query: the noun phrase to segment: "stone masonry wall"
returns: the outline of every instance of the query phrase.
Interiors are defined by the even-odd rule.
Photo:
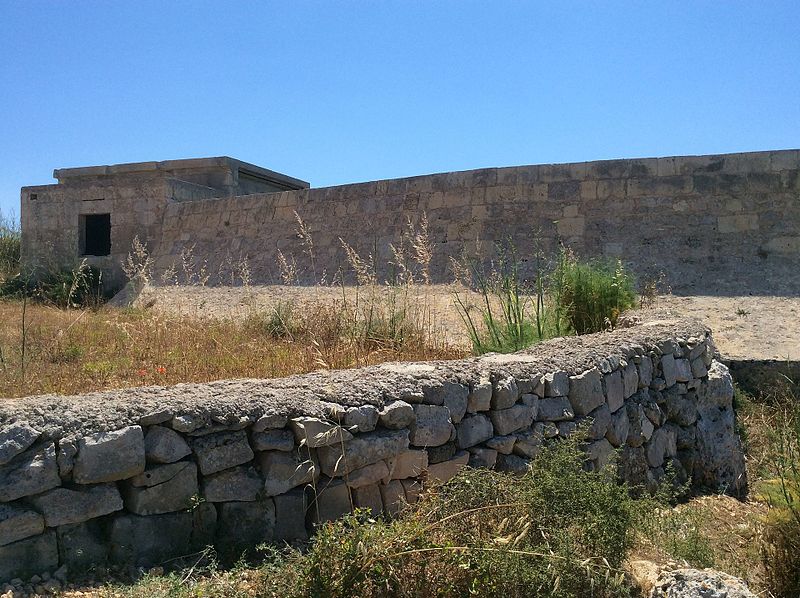
[[[317,523],[337,518],[355,506],[392,514],[415,501],[425,486],[448,480],[466,465],[521,473],[543,445],[586,428],[587,467],[598,468],[613,461],[622,480],[651,489],[672,467],[681,480],[691,475],[695,485],[739,494],[746,486],[742,451],[734,429],[733,388],[727,369],[717,361],[709,330],[693,322],[659,321],[609,333],[553,340],[514,355],[492,355],[452,362],[400,363],[272,380],[238,380],[133,389],[74,397],[43,396],[0,403],[0,580],[29,577],[65,567],[70,574],[94,565],[151,565],[213,545],[228,558],[260,543],[305,540]]]
[[[434,280],[450,282],[449,259],[464,252],[492,257],[495,243],[511,239],[523,259],[533,255],[537,244],[547,252],[555,252],[561,240],[585,257],[619,257],[644,278],[656,277],[662,270],[676,292],[691,286],[698,291],[719,292],[722,285],[779,292],[785,274],[793,275],[800,253],[800,150],[702,156],[637,159],[486,169],[284,192],[169,204],[165,210],[159,236],[149,241],[160,269],[165,269],[190,247],[214,274],[228,261],[248,257],[253,282],[279,282],[278,251],[296,258],[305,280],[331,278],[338,268],[348,266],[339,238],[354,246],[363,257],[373,253],[386,272],[391,258],[389,243],[398,243],[406,220],[418,223],[423,212],[428,216],[434,249],[432,268]],[[295,211],[304,219],[313,237],[315,260],[313,269],[296,232]]]

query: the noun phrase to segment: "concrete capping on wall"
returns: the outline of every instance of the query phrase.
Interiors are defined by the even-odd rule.
[[[213,545],[229,558],[260,543],[305,540],[317,522],[335,519],[355,506],[393,514],[416,500],[424,485],[448,480],[466,465],[521,473],[544,444],[586,428],[587,467],[598,468],[615,461],[620,479],[652,490],[669,468],[682,480],[691,475],[695,485],[738,494],[746,489],[743,454],[734,428],[733,387],[727,369],[717,361],[709,330],[692,321],[658,321],[610,333],[558,339],[513,355],[491,355],[453,362],[393,363],[356,370],[321,372],[275,380],[239,380],[134,389],[72,397],[44,396],[4,402],[0,407],[0,580],[28,576],[66,566],[73,572],[93,565],[151,565]]]

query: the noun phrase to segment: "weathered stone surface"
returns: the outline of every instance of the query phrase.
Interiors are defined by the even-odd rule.
[[[414,411],[411,405],[405,401],[397,400],[387,404],[379,411],[379,424],[388,429],[402,429],[408,427],[413,423],[415,418]]]
[[[656,429],[646,447],[647,455],[647,459],[650,466],[654,468],[660,467],[664,464],[665,458],[675,456],[677,452],[676,439],[675,431],[664,427]]]
[[[0,465],[4,465],[28,448],[39,438],[40,433],[25,422],[11,424],[0,430]]]
[[[35,511],[23,505],[19,504],[0,504],[0,546],[6,545],[28,537],[37,535],[44,532],[45,524],[42,515]]]
[[[627,399],[637,392],[639,380],[638,372],[636,364],[631,362],[626,365],[622,372],[622,377],[624,393],[624,398]]]
[[[168,422],[172,419],[173,416],[170,410],[166,409],[158,409],[143,416],[138,420],[139,425],[143,427],[156,425]]]
[[[151,566],[176,557],[190,553],[193,518],[190,512],[184,511],[146,517],[126,514],[114,518],[110,526],[109,543],[109,560],[113,563],[121,565]]]
[[[75,482],[82,484],[91,484],[126,479],[144,471],[145,467],[145,451],[143,429],[137,425],[110,432],[102,432],[82,438],[78,441],[78,449],[72,474]]]
[[[194,506],[191,512],[192,518],[191,550],[198,552],[213,544],[216,536],[218,516],[216,506],[212,503],[206,502],[202,502]]]
[[[417,477],[421,475],[423,471],[427,469],[428,463],[428,453],[424,450],[408,450],[389,460],[389,467],[392,479],[403,479],[411,477]]]
[[[589,460],[593,462],[595,468],[598,470],[603,468],[610,462],[611,458],[614,454],[614,447],[604,438],[591,443],[587,448],[587,453]]]
[[[362,509],[369,509],[373,517],[379,516],[383,510],[383,502],[379,485],[374,484],[372,485],[352,489],[352,493],[355,506]]]
[[[619,479],[626,482],[637,490],[637,493],[643,490],[648,480],[649,467],[644,447],[637,447],[625,446],[620,452],[618,467],[618,475]]]
[[[507,435],[503,436],[496,436],[486,441],[486,446],[497,451],[502,454],[511,454],[515,443],[517,439],[514,435]]]
[[[10,580],[16,578],[28,578],[46,571],[52,571],[59,567],[59,558],[55,531],[49,531],[43,534],[20,540],[0,547],[0,580]]]
[[[129,485],[137,487],[152,487],[163,483],[171,479],[187,466],[188,462],[175,463],[153,466],[141,473],[125,481]]]
[[[516,434],[516,441],[513,447],[513,453],[530,459],[534,457],[540,452],[544,437],[544,425],[538,422],[532,430]]]
[[[638,376],[639,380],[638,387],[640,389],[648,388],[652,382],[653,374],[653,362],[649,356],[642,356],[637,366]]]
[[[317,524],[337,519],[346,514],[351,512],[353,505],[350,490],[343,480],[337,479],[321,478],[316,488],[317,495],[310,508],[310,512],[313,520]]]
[[[696,444],[696,426],[688,426],[684,427],[680,426],[675,426],[676,432],[676,445],[679,450],[684,449],[693,449]]]
[[[305,453],[306,448],[289,453],[280,451],[271,451],[259,453],[257,460],[261,472],[265,479],[264,486],[265,496],[273,496],[282,494],[300,485],[313,482],[319,475],[319,466]]]
[[[561,421],[556,423],[557,430],[559,436],[565,437],[569,436],[575,432],[577,428],[577,423],[574,421]]]
[[[693,378],[704,378],[708,375],[708,371],[706,366],[702,357],[698,357],[691,361],[691,370]]]
[[[55,454],[55,445],[51,443],[37,447],[33,447],[8,463],[0,467],[0,501],[7,502],[26,496],[41,493],[59,485],[61,481],[59,476]]]
[[[512,377],[504,377],[497,380],[493,385],[493,389],[491,401],[491,409],[496,410],[503,410],[512,407],[517,401],[520,395],[516,380]]]
[[[381,481],[388,482],[391,478],[390,470],[385,461],[379,461],[377,462],[352,471],[345,476],[345,480],[348,486],[352,488],[358,488],[374,484]]]
[[[376,462],[394,457],[407,450],[409,445],[408,432],[404,430],[391,431],[380,430],[374,432],[363,434],[342,445],[331,445],[318,449],[318,457],[322,473],[331,477],[342,476],[354,470]]]
[[[288,542],[308,539],[308,532],[306,526],[306,514],[308,507],[308,503],[305,491],[301,489],[296,489],[273,498],[275,506],[275,525],[273,537],[274,541],[284,541]]]
[[[460,385],[458,386],[464,390],[457,393],[453,392],[446,395],[444,399],[443,405],[449,409],[452,423],[457,424],[462,420],[466,412],[468,404],[468,398],[469,392],[466,387]]]
[[[606,401],[611,412],[615,412],[624,405],[624,387],[622,379],[622,374],[620,370],[604,375],[604,384],[606,397]]]
[[[621,409],[612,415],[610,424],[605,437],[615,448],[623,445],[627,442],[630,426],[629,418],[626,409]]]
[[[473,447],[469,449],[470,455],[468,465],[473,468],[482,468],[491,469],[495,466],[498,454],[496,450],[484,447]]]
[[[465,385],[447,380],[444,380],[439,383],[433,384],[424,384],[422,388],[425,403],[431,405],[444,406],[447,400],[451,400],[455,399],[459,400],[466,399],[469,393],[469,388]]]
[[[255,501],[264,488],[264,481],[254,467],[243,465],[219,472],[208,476],[204,476],[202,482],[202,494],[206,501],[215,503],[222,502],[240,502]]]
[[[493,410],[489,412],[491,421],[494,428],[494,432],[499,435],[508,435],[531,426],[535,416],[535,409],[530,406],[522,404],[517,404],[510,408],[501,410]]]
[[[545,397],[563,397],[568,396],[570,383],[568,374],[565,372],[556,372],[552,373],[549,373],[544,376],[545,392]]]
[[[269,542],[273,539],[276,520],[275,504],[271,498],[252,502],[223,502],[218,507],[217,536],[217,543],[224,560],[238,559],[244,551],[251,551],[259,544]]]
[[[379,417],[379,412],[377,408],[371,405],[364,405],[362,406],[348,408],[343,419],[343,424],[349,431],[362,433],[373,431],[376,427]]]
[[[253,432],[251,435],[251,446],[254,451],[265,451],[274,450],[287,452],[292,451],[295,447],[295,437],[291,430],[285,429],[268,429],[261,432]]]
[[[589,440],[598,440],[605,437],[611,424],[612,416],[608,406],[604,404],[599,407],[587,416],[589,426],[586,433]]]
[[[77,444],[71,440],[65,439],[60,439],[57,444],[57,454],[56,456],[59,474],[62,480],[69,480],[74,466],[74,459],[77,452]]]
[[[384,512],[392,515],[396,515],[402,511],[406,503],[405,491],[400,480],[393,480],[388,484],[379,486],[382,499]]]
[[[468,396],[467,413],[473,413],[487,411],[491,408],[492,386],[490,379],[487,377],[482,377],[472,385],[470,393]]]
[[[204,475],[208,475],[248,462],[254,458],[254,454],[248,442],[246,434],[243,430],[233,432],[220,432],[197,438],[192,441],[192,448],[197,460],[200,471]]]
[[[690,362],[686,359],[678,359],[675,361],[676,369],[676,378],[677,382],[689,382],[692,378],[692,372]]]
[[[288,418],[286,415],[278,414],[270,414],[259,417],[252,426],[252,431],[256,433],[269,429],[277,429],[284,428],[288,423]]]
[[[626,406],[629,423],[629,432],[627,442],[631,447],[638,447],[651,438],[654,431],[654,427],[651,421],[647,417],[641,404],[634,403],[630,403]]]
[[[442,445],[450,440],[453,427],[451,422],[449,409],[443,406],[421,405],[414,405],[415,421],[410,427],[409,441],[413,446],[425,447]]]
[[[554,397],[539,400],[536,418],[541,421],[560,421],[572,419],[575,415],[573,411],[573,407],[569,399],[565,397]]]
[[[696,424],[696,450],[692,477],[695,484],[731,494],[740,495],[746,491],[747,481],[743,452],[739,438],[735,431],[735,416],[732,405],[734,391],[731,377],[726,366],[715,361],[709,369],[707,386],[698,393],[698,418]]]
[[[661,356],[661,366],[662,374],[666,387],[673,386],[677,381],[677,369],[674,356],[671,353]]]
[[[192,497],[198,493],[197,468],[193,462],[183,462],[178,464],[163,465],[159,467],[170,469],[171,477],[157,484],[150,486],[142,486],[126,485],[124,491],[124,500],[126,509],[130,512],[140,515],[154,515],[189,509],[192,505]],[[182,465],[176,471],[172,466],[174,465]]]
[[[682,426],[686,426],[694,424],[697,419],[697,400],[692,400],[685,395],[679,393],[669,388],[664,394],[665,401],[664,406],[667,420],[672,421]]]
[[[436,447],[428,447],[426,451],[428,455],[428,464],[434,464],[449,460],[454,456],[457,449],[455,442],[449,442]]]
[[[428,480],[432,483],[443,483],[448,481],[458,473],[469,461],[469,453],[465,451],[458,451],[452,460],[428,466]]]
[[[145,452],[147,460],[154,463],[173,463],[192,453],[188,444],[180,434],[169,428],[162,426],[153,426],[148,429],[144,439]]]
[[[420,480],[412,479],[403,479],[401,483],[405,492],[406,500],[409,504],[413,504],[418,501],[423,491],[423,485]]]
[[[312,417],[299,417],[293,418],[290,422],[290,426],[294,433],[299,444],[314,448],[343,443],[349,440],[354,436],[350,432],[334,422]]]
[[[108,560],[108,528],[110,524],[109,517],[87,520],[77,524],[66,525],[56,528],[61,563],[66,566],[70,574],[80,573],[94,567],[105,566]]]
[[[493,426],[489,418],[483,415],[471,415],[462,420],[457,429],[457,444],[458,448],[462,449],[474,446],[483,442],[493,437],[494,433]]]
[[[711,569],[698,570],[694,569],[679,569],[670,571],[665,570],[660,573],[649,595],[650,598],[756,598],[756,594],[750,591],[746,583],[742,580],[722,572]]]
[[[57,488],[40,495],[30,498],[31,503],[44,517],[47,527],[53,527],[78,523],[123,509],[123,502],[116,485],[108,483],[95,486],[79,487],[75,489]]]
[[[570,389],[568,397],[575,414],[578,415],[587,415],[596,408],[605,402],[605,398],[602,386],[602,375],[597,368],[593,368],[578,375],[570,377]]]

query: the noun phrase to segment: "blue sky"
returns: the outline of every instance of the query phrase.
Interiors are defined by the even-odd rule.
[[[226,154],[307,180],[315,186],[481,167],[628,157],[800,148],[800,3],[793,1],[636,2],[406,1],[164,2],[0,0],[0,210],[18,212],[19,186],[50,183],[53,168]]]

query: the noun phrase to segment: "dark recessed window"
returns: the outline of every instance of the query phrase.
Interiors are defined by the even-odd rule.
[[[81,215],[81,251],[82,255],[91,256],[108,256],[111,252],[111,223],[110,214],[92,214],[90,215]]]
[[[30,200],[36,200],[38,199],[38,195],[35,193],[31,193],[29,197],[30,197]]]

